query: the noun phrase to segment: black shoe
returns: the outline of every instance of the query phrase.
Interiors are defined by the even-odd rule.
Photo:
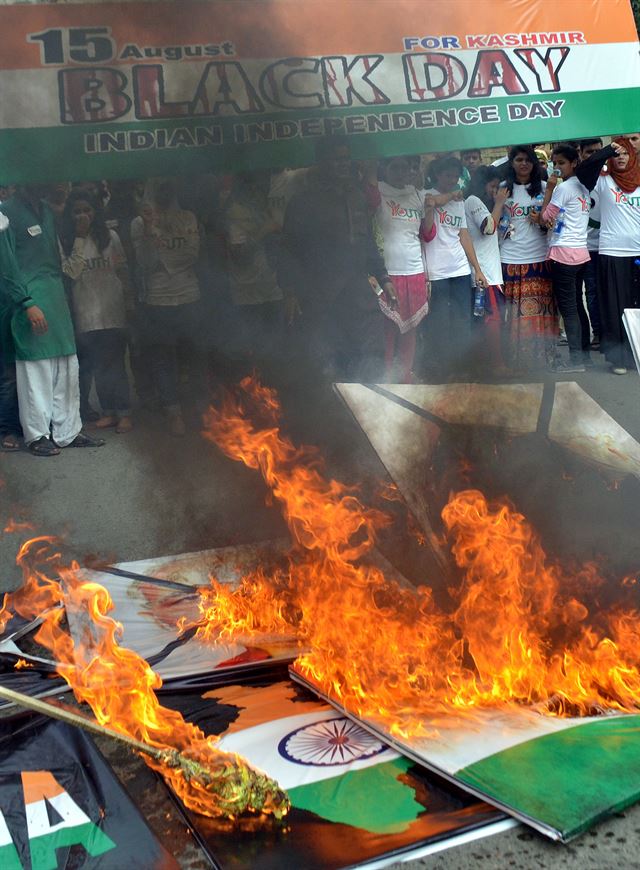
[[[105,440],[100,438],[94,438],[82,432],[80,432],[71,443],[67,445],[67,448],[77,447],[75,448],[94,447],[101,447],[105,445]]]
[[[29,451],[36,456],[44,456],[46,457],[58,455],[60,454],[60,449],[50,439],[45,436],[43,436],[35,441],[31,442],[28,446]]]

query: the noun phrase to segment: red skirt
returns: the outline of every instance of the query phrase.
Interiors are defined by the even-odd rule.
[[[429,311],[429,289],[427,279],[424,273],[414,275],[404,276],[390,276],[398,301],[396,310],[391,309],[382,296],[379,301],[380,307],[384,314],[396,324],[403,335],[416,327]]]

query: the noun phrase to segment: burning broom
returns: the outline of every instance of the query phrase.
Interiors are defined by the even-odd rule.
[[[170,770],[172,782],[177,775],[189,788],[207,792],[214,796],[219,815],[233,817],[248,811],[268,813],[280,821],[287,813],[290,805],[287,796],[272,779],[247,766],[239,757],[216,751],[214,764],[206,764],[192,758],[174,748],[162,749],[120,733],[75,711],[45,702],[16,691],[0,686],[0,698],[24,708],[96,734],[116,740],[151,759],[160,766],[160,773],[164,768]]]

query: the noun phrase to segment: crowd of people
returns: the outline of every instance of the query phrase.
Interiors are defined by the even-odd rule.
[[[640,133],[617,137],[606,148],[598,138],[554,145],[550,153],[531,145],[514,145],[503,158],[488,163],[478,148],[456,153],[353,162],[348,139],[338,136],[318,140],[315,165],[306,169],[245,172],[230,176],[0,186],[0,439],[4,450],[29,449],[35,456],[55,456],[62,448],[102,446],[100,431],[110,428],[123,435],[134,428],[133,408],[142,404],[162,412],[167,433],[184,436],[191,417],[198,421],[213,382],[252,366],[274,381],[289,377],[405,383],[539,375],[545,372],[578,373],[593,365],[592,351],[599,351],[619,376],[633,367],[633,356],[621,321],[624,308],[640,307]]]

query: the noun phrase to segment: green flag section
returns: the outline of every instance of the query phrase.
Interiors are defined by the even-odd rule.
[[[454,150],[464,147],[493,147],[520,140],[557,141],[625,131],[629,124],[629,104],[640,101],[640,91],[633,88],[566,94],[562,100],[526,96],[518,99],[496,98],[490,103],[479,103],[471,113],[468,106],[447,101],[430,108],[397,105],[366,113],[352,109],[335,109],[328,125],[320,112],[290,113],[280,121],[253,115],[215,121],[191,119],[128,122],[115,125],[93,124],[49,128],[46,133],[50,149],[58,155],[56,166],[59,176],[73,179],[97,175],[112,178],[163,174],[169,165],[175,173],[209,172],[213,170],[237,170],[313,164],[316,140],[327,132],[348,135],[354,159],[421,153],[433,150]],[[51,163],[42,153],[42,129],[13,129],[0,132],[0,164],[11,179],[51,180]],[[492,122],[481,122],[481,114]]]
[[[462,716],[453,711],[446,718],[441,716],[436,732],[428,721],[424,731],[433,731],[430,738],[393,738],[382,720],[361,720],[328,696],[333,707],[407,757],[555,839],[566,842],[597,822],[640,799],[640,716],[621,714],[582,718],[556,717],[518,706],[473,710]],[[294,680],[313,690],[313,683],[296,671],[295,664],[289,671]]]
[[[304,786],[290,789],[289,793],[293,806],[310,811],[332,822],[339,822],[376,833],[386,833],[406,831],[423,808],[414,798],[414,791],[400,779],[412,764],[408,759],[398,758],[393,761],[381,764],[354,774],[349,773],[316,783],[312,787]]]
[[[532,824],[555,830],[564,842],[584,831],[600,819],[622,809],[640,799],[640,716],[611,716],[531,740],[485,758],[456,772],[456,780],[482,794],[486,798],[527,817]]]
[[[416,15],[416,0],[375,0],[375,14],[362,15],[362,0],[323,1],[270,0],[267,14],[262,0],[182,0],[153,4],[153,16],[144,2],[0,5],[3,51],[0,60],[0,171],[5,181],[121,177],[155,173],[224,171],[261,167],[309,165],[317,138],[342,132],[352,141],[355,157],[372,157],[553,140],[631,131],[629,107],[637,104],[640,91],[640,54],[629,0],[591,0],[554,5],[545,0],[499,0],[469,4],[468,0],[430,0],[428,17]]]
[[[288,792],[294,807],[310,811],[322,818],[381,834],[406,830],[424,808],[416,802],[414,790],[401,779],[411,764],[346,717],[338,717],[329,705],[317,704],[312,712],[285,715],[296,708],[290,683],[279,683],[265,688],[243,689],[244,702],[266,720],[256,725],[256,714],[249,717],[241,707],[238,718],[220,739],[219,748],[224,751],[237,752],[258,768],[277,780]],[[228,697],[228,690],[222,689],[211,693]],[[246,721],[251,727],[242,728]]]

